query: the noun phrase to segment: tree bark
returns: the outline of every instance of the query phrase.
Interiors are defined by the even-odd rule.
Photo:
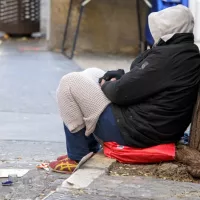
[[[200,89],[198,92],[198,96],[195,108],[194,109],[193,117],[191,126],[190,137],[189,145],[190,147],[199,151],[200,151]]]

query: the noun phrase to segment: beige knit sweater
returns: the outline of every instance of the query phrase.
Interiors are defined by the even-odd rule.
[[[62,119],[69,130],[73,133],[77,132],[83,128],[86,127],[85,135],[88,136],[94,131],[99,118],[101,114],[104,110],[110,103],[110,102],[104,94],[101,89],[98,83],[99,78],[103,76],[105,73],[104,71],[96,68],[91,68],[81,72],[75,72],[65,75],[61,80],[57,92],[57,97],[58,105]]]

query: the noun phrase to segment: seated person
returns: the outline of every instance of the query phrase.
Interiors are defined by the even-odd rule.
[[[99,138],[102,142],[115,142],[120,145],[124,145],[132,147],[144,148],[157,145],[177,142],[181,137],[191,121],[193,109],[196,101],[200,76],[200,60],[199,49],[194,43],[194,37],[193,33],[194,23],[194,19],[189,9],[181,4],[149,15],[149,25],[155,44],[152,49],[146,51],[136,58],[132,64],[129,72],[125,74],[120,70],[106,73],[102,70],[93,68],[80,72],[75,72],[68,74],[62,78],[57,93],[59,109],[63,120],[67,146],[67,156],[60,156],[57,161],[50,163],[50,167],[55,171],[67,173],[73,171],[77,164],[84,156],[90,152],[97,152],[99,149],[99,144],[95,138]]]

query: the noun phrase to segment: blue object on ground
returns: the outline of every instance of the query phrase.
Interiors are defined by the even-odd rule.
[[[150,9],[150,13],[153,12],[157,12],[166,8],[178,5],[179,4],[180,4],[184,5],[188,7],[188,0],[153,0],[151,1],[152,5],[152,8]],[[154,42],[154,41],[151,34],[148,23],[147,21],[145,33],[146,41],[148,45],[153,46]]]
[[[189,143],[189,134],[188,133],[184,133],[184,135],[181,139],[179,143],[181,144],[188,145]]]
[[[4,182],[2,182],[2,186],[10,186],[14,183],[13,182],[8,180]]]
[[[189,143],[189,139],[191,126],[189,126],[185,132],[183,136],[179,142],[181,144],[188,145]]]

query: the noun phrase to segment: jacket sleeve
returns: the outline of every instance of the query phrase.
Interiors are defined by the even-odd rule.
[[[135,58],[135,59],[132,63],[130,69],[131,71],[137,64],[138,63],[139,63],[146,58],[151,50],[147,50],[141,54]]]
[[[122,76],[120,80],[114,81],[109,81],[105,83],[102,87],[104,93],[110,101],[116,104],[126,106],[136,104],[146,100],[146,99],[163,90],[168,82],[167,80],[170,72],[166,73],[166,69],[168,64],[166,60],[158,54],[152,54],[145,58],[141,63],[137,64],[133,67],[131,71]]]

